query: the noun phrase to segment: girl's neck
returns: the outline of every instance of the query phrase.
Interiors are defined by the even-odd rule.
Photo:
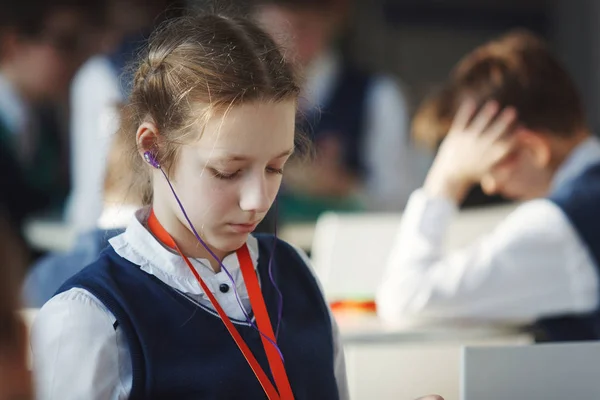
[[[153,208],[156,217],[162,226],[172,237],[183,254],[191,258],[199,258],[208,260],[214,272],[218,274],[221,270],[220,264],[210,253],[197,239],[191,229],[187,224],[180,221],[176,215],[170,210],[165,207],[161,207],[155,204]],[[221,260],[227,255],[225,252],[217,250],[207,243],[211,251]],[[202,235],[199,231],[197,234]]]

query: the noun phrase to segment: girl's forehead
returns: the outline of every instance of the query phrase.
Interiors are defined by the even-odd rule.
[[[199,140],[194,146],[197,153],[203,157],[226,162],[245,161],[259,159],[269,159],[287,156],[294,152],[293,133],[291,130],[291,140],[283,140],[287,134],[283,133],[275,140],[262,141],[256,139],[246,132],[242,132],[237,137],[233,135],[222,135],[212,141],[207,138]]]
[[[281,152],[291,149],[293,145],[295,128],[295,105],[292,101],[276,103],[251,103],[233,107],[224,114],[211,118],[206,125],[201,136],[194,146],[200,151],[210,151],[216,154],[230,153],[235,154],[265,154]]]

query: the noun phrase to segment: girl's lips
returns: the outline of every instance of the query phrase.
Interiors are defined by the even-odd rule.
[[[258,222],[254,223],[246,224],[229,224],[230,227],[235,231],[239,233],[249,233],[253,232],[256,228],[258,224]]]

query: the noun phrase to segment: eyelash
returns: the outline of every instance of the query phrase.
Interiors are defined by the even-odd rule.
[[[237,175],[239,171],[237,171],[232,174],[227,174],[214,170],[213,173],[215,178],[223,180],[230,180],[234,179]]]
[[[232,180],[236,178],[241,170],[239,170],[231,174],[229,174],[223,173],[217,170],[214,170],[214,177],[221,180]],[[266,170],[270,173],[282,175],[283,173],[283,169],[271,168],[270,167]]]

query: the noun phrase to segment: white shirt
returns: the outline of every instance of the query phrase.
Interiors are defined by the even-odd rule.
[[[66,212],[66,219],[77,232],[87,231],[94,228],[103,208],[103,187],[107,156],[110,146],[112,136],[118,130],[118,104],[123,101],[119,78],[107,57],[103,56],[95,56],[88,60],[77,73],[71,85],[71,120],[70,124],[71,144],[71,178],[72,190],[68,200]]]
[[[0,118],[11,133],[15,134],[25,130],[30,113],[29,108],[10,81],[0,74]]]
[[[139,206],[127,204],[126,203],[112,204],[106,203],[97,222],[97,228],[105,230],[126,228],[134,215],[139,208]]]
[[[422,184],[433,157],[412,145],[409,135],[410,120],[408,103],[398,84],[389,76],[376,76],[367,91],[364,138],[365,142],[363,155],[368,172],[362,195],[369,209],[380,211],[401,210],[412,192]],[[335,88],[335,84],[341,70],[341,61],[336,53],[326,52],[312,63],[306,74],[307,79],[303,94],[303,108],[319,108],[326,105]]]
[[[458,251],[443,255],[443,240],[450,222],[457,213],[457,206],[446,199],[428,196],[424,191],[418,190],[410,197],[384,279],[377,296],[378,312],[383,319],[394,322],[409,318],[430,319],[449,319],[460,318],[525,323],[544,317],[591,312],[598,306],[598,273],[592,256],[562,210],[550,200],[538,199],[523,203],[487,236]],[[553,188],[561,186],[592,164],[600,162],[600,141],[594,137],[581,144],[562,165],[553,180]]]
[[[73,288],[54,297],[41,309],[33,325],[31,338],[37,390],[40,399],[85,400],[127,399],[132,387],[132,368],[127,342],[121,329],[113,329],[115,317],[97,298],[84,289]],[[163,282],[194,299],[201,304],[212,309],[210,302],[181,257],[162,246],[141,223],[147,219],[148,209],[138,211],[125,232],[109,241],[120,256],[140,266],[142,270],[155,276]],[[193,265],[209,287],[228,316],[233,319],[244,320],[244,316],[236,300],[234,289],[222,294],[219,289],[221,283],[231,284],[224,270],[215,274],[206,259],[190,259]],[[335,372],[341,399],[348,399],[348,392],[343,351],[337,325],[331,315],[334,342]],[[223,263],[235,280],[238,294],[247,313],[251,310],[248,296],[236,255],[232,254],[224,259]],[[258,259],[258,246],[256,238],[249,236],[247,244],[255,267]],[[307,256],[298,250],[308,266]]]

